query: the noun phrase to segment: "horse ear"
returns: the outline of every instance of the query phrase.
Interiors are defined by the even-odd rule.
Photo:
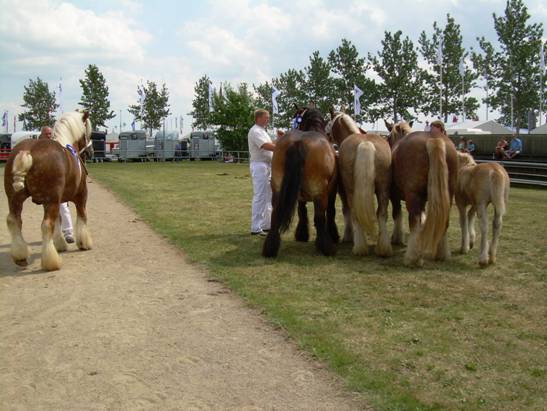
[[[336,116],[335,115],[334,107],[331,106],[329,109],[330,115],[331,115],[331,119],[332,119]]]
[[[310,101],[308,105],[308,108],[316,108],[316,103],[314,101]]]
[[[301,110],[300,109],[300,107],[295,103],[293,103],[294,106],[297,111]]]
[[[409,122],[409,126],[412,127],[413,126],[414,120],[413,120]]]
[[[88,121],[89,115],[89,111],[85,110],[87,111],[84,111],[82,119],[84,124],[85,122],[86,124],[87,119]]]
[[[388,130],[389,131],[391,132],[393,128],[393,123],[389,123],[385,118],[384,121],[385,125]]]

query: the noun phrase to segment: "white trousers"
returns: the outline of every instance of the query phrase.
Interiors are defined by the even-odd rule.
[[[72,235],[73,233],[73,227],[72,222],[71,215],[68,202],[64,203],[61,203],[60,206],[59,212],[61,220],[61,229],[63,234],[66,235]]]
[[[250,170],[252,179],[253,189],[252,211],[251,232],[257,232],[261,230],[270,229],[272,206],[272,193],[270,184],[271,174],[271,166],[269,163],[261,162],[250,162]]]

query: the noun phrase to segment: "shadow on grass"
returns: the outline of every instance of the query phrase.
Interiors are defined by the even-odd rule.
[[[190,242],[197,245],[192,247],[199,255],[198,259],[205,259],[206,263],[216,266],[235,269],[239,268],[272,266],[281,264],[290,267],[300,267],[317,268],[334,264],[343,269],[364,275],[368,274],[376,275],[380,272],[389,275],[398,276],[411,274],[415,275],[421,273],[430,275],[436,272],[454,277],[458,277],[473,272],[485,272],[477,267],[474,256],[468,255],[463,256],[454,252],[451,258],[446,261],[434,261],[426,259],[423,267],[407,267],[403,264],[405,247],[394,247],[394,255],[389,258],[382,258],[373,254],[366,256],[353,256],[351,243],[338,243],[337,248],[337,254],[332,257],[323,256],[317,251],[313,240],[306,242],[297,242],[292,237],[283,238],[278,258],[264,258],[261,254],[264,239],[260,237],[254,237],[246,233],[216,234],[198,235],[189,237]],[[207,255],[203,254],[204,250],[208,250]]]

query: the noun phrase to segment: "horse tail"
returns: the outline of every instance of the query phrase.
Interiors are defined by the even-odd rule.
[[[429,138],[426,143],[429,160],[429,164],[427,193],[426,218],[421,235],[421,245],[423,250],[432,254],[436,253],[440,241],[445,233],[449,223],[450,204],[451,206],[448,184],[448,167],[446,159],[446,146],[444,140],[437,138]]]
[[[12,168],[13,180],[12,186],[15,192],[22,191],[25,187],[25,178],[33,163],[32,157],[29,151],[23,150],[18,153],[15,157]]]
[[[500,166],[499,168],[497,167],[493,170],[491,178],[492,202],[494,206],[496,213],[502,216],[506,213],[506,205],[508,200],[509,188],[509,184],[510,180],[504,168]]]
[[[357,220],[371,239],[376,235],[376,217],[374,204],[375,184],[375,154],[376,150],[373,144],[367,141],[363,141],[357,146],[354,167],[354,194],[352,207]]]
[[[293,145],[288,148],[286,154],[284,170],[284,174],[277,203],[277,214],[279,223],[280,231],[283,232],[287,231],[291,223],[300,190],[304,164],[305,158],[305,149],[302,141],[296,141]]]

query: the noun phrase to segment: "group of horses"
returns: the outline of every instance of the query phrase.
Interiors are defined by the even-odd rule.
[[[313,202],[317,249],[326,256],[335,255],[339,236],[335,220],[335,201],[337,193],[341,199],[345,226],[343,240],[353,242],[353,254],[366,256],[373,248],[379,257],[393,256],[393,245],[403,245],[403,229],[401,201],[405,202],[408,211],[410,232],[404,259],[406,266],[422,266],[424,257],[445,261],[450,255],[447,236],[451,206],[454,198],[458,207],[462,232],[461,252],[465,253],[473,246],[475,238],[474,217],[477,213],[481,222],[481,250],[479,265],[484,266],[495,262],[498,239],[509,193],[509,176],[499,164],[476,164],[470,155],[457,152],[453,143],[446,134],[412,130],[412,123],[385,123],[390,133],[387,139],[379,135],[368,133],[360,128],[349,115],[331,110],[329,122],[317,108],[300,108],[296,115],[300,117],[298,129],[291,130],[277,140],[272,160],[272,214],[271,227],[263,245],[262,254],[266,257],[277,257],[281,243],[280,234],[288,230],[297,204],[298,218],[295,235],[296,241],[308,241],[309,234],[306,202]],[[490,246],[488,240],[487,205],[494,204],[493,240]],[[387,227],[388,205],[391,200],[394,228],[390,240]]]
[[[335,220],[335,203],[337,194],[341,197],[345,226],[343,241],[353,241],[353,254],[367,255],[372,247],[378,256],[388,257],[393,254],[392,245],[403,245],[401,201],[405,201],[409,216],[410,233],[404,260],[408,266],[421,266],[425,255],[441,261],[450,256],[447,239],[450,209],[454,196],[459,211],[462,230],[461,252],[466,253],[475,242],[474,216],[479,215],[481,232],[481,249],[479,264],[483,266],[495,262],[497,245],[509,192],[509,178],[503,167],[494,163],[477,165],[470,155],[457,152],[453,143],[445,134],[437,135],[422,131],[412,132],[410,124],[403,122],[396,124],[386,123],[390,132],[389,138],[364,132],[348,114],[332,112],[329,123],[316,107],[298,110],[299,128],[288,132],[277,141],[272,160],[272,213],[271,228],[264,242],[262,253],[265,257],[277,257],[281,241],[280,234],[289,229],[296,207],[298,215],[295,237],[297,241],[309,241],[309,232],[306,202],[313,202],[317,249],[328,257],[336,253],[336,243],[340,240]],[[59,208],[60,202],[73,201],[77,210],[76,243],[81,251],[92,248],[92,240],[87,228],[86,202],[87,192],[84,152],[91,156],[91,125],[88,113],[76,111],[63,114],[54,126],[52,139],[26,140],[15,146],[7,161],[4,174],[4,184],[9,206],[7,224],[11,237],[11,255],[15,263],[23,266],[28,264],[29,248],[22,235],[22,211],[24,201],[30,197],[34,203],[43,205],[41,266],[46,270],[58,270],[62,264],[58,252],[68,249],[60,228]],[[490,246],[487,237],[487,205],[494,204],[493,240]],[[390,240],[387,228],[388,204],[391,200],[394,229]]]

